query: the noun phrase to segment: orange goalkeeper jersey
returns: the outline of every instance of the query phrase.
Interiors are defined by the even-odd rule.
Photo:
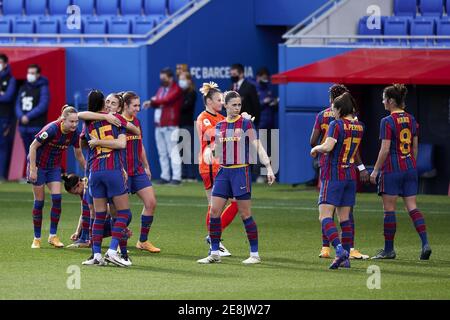
[[[201,143],[201,150],[199,156],[199,172],[201,173],[217,172],[220,166],[218,161],[214,159],[211,165],[206,163],[203,158],[203,154],[207,146],[214,147],[215,128],[216,124],[225,119],[224,115],[218,114],[213,114],[205,110],[198,116],[196,124],[198,136]]]

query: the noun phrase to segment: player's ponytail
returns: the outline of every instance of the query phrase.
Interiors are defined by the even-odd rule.
[[[349,92],[346,92],[335,99],[334,98],[333,104],[333,108],[339,113],[339,117],[342,118],[348,115],[349,115],[353,114],[356,109],[357,109],[355,100]]]
[[[407,87],[403,84],[392,84],[394,85],[385,88],[383,92],[384,92],[385,97],[388,99],[394,99],[395,102],[398,108],[405,109],[406,97],[408,92]]]
[[[333,84],[329,89],[329,91],[330,101],[334,101],[336,98],[349,91],[345,85],[341,84]]]
[[[208,99],[212,100],[213,96],[217,93],[221,93],[221,91],[216,83],[212,82],[208,82],[210,83],[203,83],[202,87],[198,90],[202,93],[204,105],[206,106],[207,105],[207,101]]]
[[[80,177],[74,174],[67,175],[65,173],[61,175],[61,177],[64,182],[64,187],[66,191],[70,193],[70,192],[79,182],[81,180]]]

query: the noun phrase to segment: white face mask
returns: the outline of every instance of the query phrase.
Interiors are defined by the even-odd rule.
[[[27,76],[27,81],[31,83],[35,82],[37,79],[36,75],[28,73]]]
[[[0,64],[0,72],[4,70],[4,68],[3,64]]]
[[[184,79],[180,80],[179,81],[179,86],[183,89],[187,89],[189,86],[189,84],[187,80],[182,80]]]

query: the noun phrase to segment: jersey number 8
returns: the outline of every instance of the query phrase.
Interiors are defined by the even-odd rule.
[[[402,153],[402,154],[406,155],[410,153],[411,147],[411,132],[409,128],[405,128],[400,131],[400,149]]]

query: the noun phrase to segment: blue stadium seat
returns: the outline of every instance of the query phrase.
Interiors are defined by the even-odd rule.
[[[384,35],[389,36],[397,35],[402,36],[407,36],[409,33],[409,19],[404,18],[400,17],[390,17],[385,20],[384,27]],[[383,44],[390,45],[407,45],[407,40],[392,39],[385,39]]]
[[[406,16],[415,17],[417,12],[417,0],[394,0],[394,12],[395,16]]]
[[[170,14],[172,14],[177,11],[183,7],[188,3],[189,3],[189,0],[168,0],[169,15]]]
[[[114,18],[109,19],[108,24],[108,33],[111,34],[124,35],[124,34],[128,35],[131,34],[131,23],[129,19],[119,18],[114,17]],[[120,43],[124,44],[128,43],[128,39],[122,39],[108,38],[109,42],[112,43]]]
[[[450,19],[448,18],[444,18],[442,19],[437,21],[436,34],[438,36],[450,36]],[[450,39],[437,39],[437,44],[439,45],[446,46],[450,46]]]
[[[143,17],[139,17],[132,20],[132,34],[145,34],[149,32],[155,25],[156,23],[156,19],[151,17],[152,18]]]
[[[118,12],[119,2],[118,0],[96,0],[96,13],[99,15],[117,15]],[[128,1],[130,0],[126,0],[124,1]]]
[[[3,0],[3,14],[7,16],[22,15],[23,9],[23,0]]]
[[[445,8],[446,8],[447,15],[450,16],[450,0],[446,0]]]
[[[137,16],[141,15],[142,11],[142,0],[129,0],[125,1],[121,0],[121,14],[124,15],[133,15]]]
[[[59,21],[57,18],[51,17],[46,17],[42,19],[37,19],[36,24],[36,33],[41,34],[58,34],[59,32]],[[38,38],[37,42],[42,43],[55,43],[57,42],[57,38],[53,37],[49,38]]]
[[[89,17],[88,16],[85,20],[84,27],[84,34],[106,34],[107,32],[107,23],[105,19]],[[85,41],[87,43],[94,43],[99,44],[104,43],[105,39],[105,38],[101,37],[103,38],[86,38]]]
[[[11,20],[3,17],[1,17],[0,20],[0,33],[11,33]],[[0,43],[9,43],[11,39],[8,37],[4,37],[0,38]]]
[[[60,19],[60,34],[67,34],[80,35],[83,31],[84,21],[85,20],[81,19],[81,24],[79,30],[78,28],[70,29],[69,28],[67,24],[67,18],[65,17]],[[61,43],[81,43],[81,39],[79,38],[73,37],[75,38],[69,37],[71,38],[61,38]]]
[[[436,32],[435,23],[435,19],[427,17],[421,17],[415,19],[411,21],[410,30],[410,35],[412,36],[425,35],[434,36]],[[424,39],[410,39],[410,43],[415,46],[423,46],[427,45],[431,46],[435,43],[432,39],[427,41]]]
[[[383,16],[381,18],[381,25],[379,29],[369,29],[368,25],[367,24],[368,16],[364,16],[359,20],[358,27],[358,35],[370,35],[379,36],[383,35],[384,31],[383,29],[384,25],[384,21],[385,21],[387,17]],[[359,39],[358,42],[361,43],[374,44],[378,44],[382,41],[378,40],[366,39]]]
[[[423,17],[424,16],[432,16],[439,17],[443,15],[444,11],[444,0],[420,0],[420,11]]]
[[[47,0],[25,0],[25,11],[27,15],[44,15],[46,14]]]
[[[71,2],[71,0],[49,0],[48,7],[50,15],[66,15],[68,6],[70,6]]]
[[[144,11],[146,15],[166,15],[166,0],[144,0]]]
[[[79,6],[81,10],[81,14],[84,15],[92,15],[94,10],[94,0],[73,0],[72,4],[75,5]]]
[[[35,33],[35,20],[31,18],[21,17],[22,18],[14,19],[13,22],[12,29],[12,33]],[[29,43],[33,42],[33,38],[29,38],[28,37],[24,38],[16,38],[16,42],[19,43]]]

